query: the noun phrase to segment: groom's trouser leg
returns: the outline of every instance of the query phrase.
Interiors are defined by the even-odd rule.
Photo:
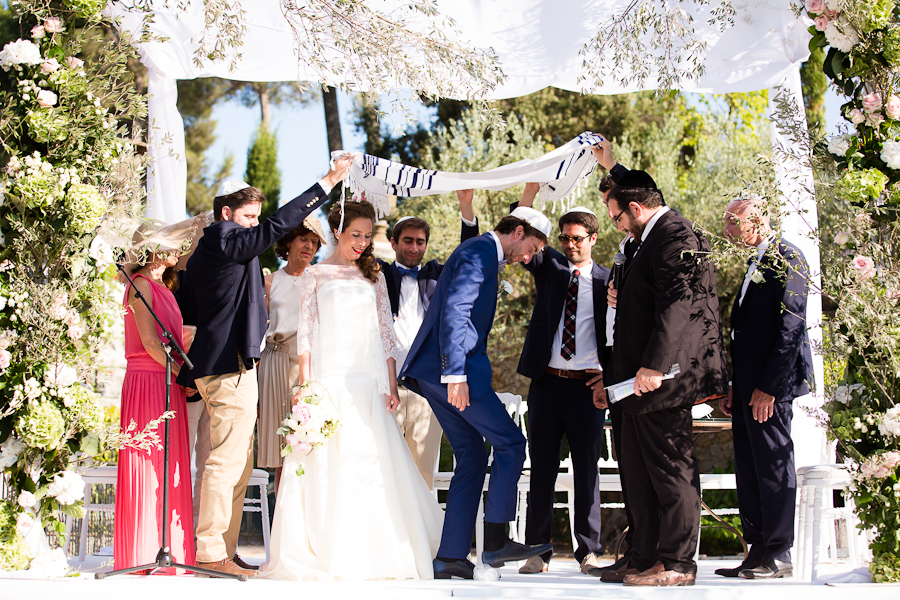
[[[459,559],[467,557],[470,551],[479,501],[483,487],[487,464],[487,454],[484,442],[490,443],[494,453],[491,476],[485,508],[485,520],[496,524],[514,520],[517,497],[517,486],[525,456],[525,438],[510,417],[501,401],[493,392],[483,398],[470,400],[470,404],[463,412],[448,403],[446,387],[418,381],[420,389],[431,405],[454,451],[457,463],[447,496],[447,508],[438,556]]]
[[[197,388],[206,403],[210,419],[210,452],[202,480],[200,513],[197,528],[197,562],[214,562],[229,558],[223,536],[228,529],[231,521],[235,487],[240,481],[247,463],[247,458],[256,417],[258,394],[256,369],[247,371],[242,368],[241,372],[196,379]]]

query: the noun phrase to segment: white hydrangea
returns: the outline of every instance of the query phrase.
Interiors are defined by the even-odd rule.
[[[64,471],[55,475],[53,481],[49,486],[47,491],[47,495],[55,498],[61,505],[71,505],[84,498],[84,480],[80,475],[72,471]]]
[[[894,169],[900,169],[900,142],[893,140],[886,140],[883,144],[880,156],[889,168]]]
[[[841,16],[831,21],[825,31],[825,36],[829,44],[835,48],[843,52],[848,53],[861,41],[857,32],[845,17]]]
[[[44,382],[49,385],[54,385],[59,388],[65,388],[70,386],[78,381],[78,373],[74,368],[64,363],[54,363],[45,371],[44,378]]]
[[[44,61],[38,46],[29,40],[18,39],[17,41],[6,44],[0,54],[0,65],[7,73],[11,67],[18,65],[35,65],[40,64]]]
[[[841,135],[830,137],[827,148],[830,153],[843,157],[850,148],[851,138],[848,134],[841,134]]]
[[[896,406],[887,411],[878,426],[879,431],[882,435],[887,436],[900,437],[900,407]]]

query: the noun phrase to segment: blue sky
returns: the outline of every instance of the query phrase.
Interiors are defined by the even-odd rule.
[[[286,201],[303,192],[327,171],[328,150],[323,108],[320,101],[299,106],[275,107],[273,111],[273,125],[279,141],[279,165],[282,175],[282,199]],[[217,140],[205,154],[215,169],[229,152],[234,155],[233,177],[244,177],[247,149],[260,121],[259,108],[245,108],[237,101],[219,104],[215,109],[212,117],[218,121]],[[364,136],[355,130],[352,97],[339,91],[338,104],[341,115],[342,136],[345,150],[361,150],[365,140]],[[836,133],[838,123],[844,120],[840,117],[840,106],[843,101],[829,89],[826,98],[826,115],[829,133]],[[404,125],[402,118],[395,116],[388,122],[391,127]],[[428,119],[430,111],[422,106],[418,112],[420,119]]]

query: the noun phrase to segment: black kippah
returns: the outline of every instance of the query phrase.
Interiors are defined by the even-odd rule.
[[[647,172],[640,170],[630,170],[617,182],[617,186],[624,188],[635,188],[642,189],[657,190],[657,186],[652,178]]]

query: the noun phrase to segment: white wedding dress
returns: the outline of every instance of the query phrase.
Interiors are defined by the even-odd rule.
[[[271,560],[263,567],[263,576],[278,579],[304,580],[433,579],[432,562],[440,541],[443,513],[417,469],[396,422],[385,405],[389,387],[386,359],[396,355],[389,301],[383,274],[375,286],[354,266],[319,264],[307,268],[301,278],[298,352],[311,351],[311,378],[325,386],[337,411],[340,424],[335,435],[303,459],[304,475],[297,477],[297,459],[286,457],[275,509],[271,542]]]

